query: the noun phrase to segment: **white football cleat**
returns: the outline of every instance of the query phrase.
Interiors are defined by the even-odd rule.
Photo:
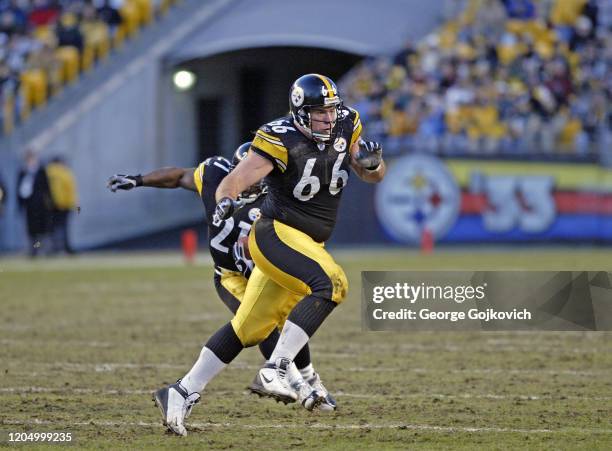
[[[337,402],[324,386],[318,373],[315,372],[313,377],[307,380],[307,382],[323,399],[318,407],[322,411],[335,411],[337,408]]]
[[[276,363],[266,363],[258,372],[253,382],[249,387],[251,391],[261,396],[267,396],[286,403],[284,404],[295,402],[298,398],[297,394],[291,386],[288,379],[288,369],[291,363],[289,359],[283,358],[279,358]]]
[[[160,389],[153,394],[153,399],[155,403],[160,410],[163,424],[172,432],[183,437],[187,435],[187,431],[184,425],[184,419],[189,416],[194,405],[200,401],[200,394],[196,392],[189,394],[180,384],[180,379],[176,383]]]
[[[300,382],[296,382],[292,385],[297,395],[298,400],[305,409],[311,411],[318,407],[320,408],[325,399],[322,395],[309,384],[303,380]]]
[[[258,395],[271,397],[286,404],[292,402],[299,401],[302,406],[310,411],[317,407],[325,398],[304,381],[294,364],[289,359],[283,358],[279,358],[276,363],[266,363],[264,367],[260,369],[249,389]]]

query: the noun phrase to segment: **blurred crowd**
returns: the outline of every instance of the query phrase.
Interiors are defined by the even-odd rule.
[[[0,0],[0,133],[9,134],[18,122],[25,120],[33,109],[45,104],[49,97],[58,93],[64,85],[77,79],[80,72],[89,70],[99,61],[104,59],[112,49],[121,46],[125,39],[135,34],[139,28],[149,23],[155,16],[164,12],[174,0]]]
[[[364,61],[345,77],[341,86],[346,102],[360,110],[368,137],[384,141],[388,153],[395,154],[409,148],[449,154],[564,154],[580,157],[594,154],[612,143],[612,112],[610,105],[612,90],[612,0],[468,0],[461,2],[462,10],[417,44],[407,43],[397,54]]]

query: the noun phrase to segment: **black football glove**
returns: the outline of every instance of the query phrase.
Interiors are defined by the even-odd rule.
[[[107,188],[113,192],[115,192],[118,190],[129,190],[139,186],[143,185],[142,175],[131,175],[117,174],[110,177],[107,184]]]
[[[363,167],[368,170],[373,170],[377,169],[380,164],[382,160],[382,146],[380,143],[372,141],[364,141],[362,138],[359,142],[359,149],[356,154],[355,159],[359,165]]]
[[[231,216],[235,210],[239,207],[238,203],[229,197],[223,197],[217,204],[213,216],[213,224],[217,225]]]

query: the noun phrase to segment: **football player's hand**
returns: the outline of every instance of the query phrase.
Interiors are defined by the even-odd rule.
[[[359,165],[369,170],[373,170],[377,168],[380,164],[382,160],[382,146],[380,143],[372,141],[366,141],[360,138],[359,145],[359,150],[356,152],[355,159]]]
[[[236,266],[243,275],[248,279],[254,267],[254,264],[250,257],[248,249],[248,238],[246,239],[240,239],[234,244],[233,249],[233,255]]]
[[[115,192],[118,190],[129,190],[139,186],[143,186],[142,176],[138,175],[131,175],[117,174],[110,177],[107,184],[107,188],[113,192]]]
[[[229,197],[223,197],[217,204],[213,216],[213,224],[217,225],[231,216],[238,206],[238,203]]]

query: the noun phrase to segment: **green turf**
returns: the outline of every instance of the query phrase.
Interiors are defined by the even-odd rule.
[[[523,333],[403,333],[361,332],[358,271],[366,269],[610,269],[612,253],[603,251],[526,250],[512,252],[478,252],[472,255],[458,250],[426,256],[403,251],[336,252],[352,284],[348,300],[334,312],[312,341],[312,357],[327,386],[336,394],[341,409],[335,414],[309,413],[295,406],[286,406],[250,395],[245,390],[262,360],[256,349],[246,350],[229,369],[211,383],[189,419],[189,437],[166,436],[148,392],[183,375],[195,359],[204,340],[231,317],[214,292],[211,269],[206,265],[187,267],[166,256],[127,256],[44,261],[33,264],[19,260],[0,260],[0,442],[6,443],[9,432],[71,431],[78,448],[170,448],[183,447],[251,449],[312,448],[353,449],[458,448],[509,449],[612,449],[612,333]]]

